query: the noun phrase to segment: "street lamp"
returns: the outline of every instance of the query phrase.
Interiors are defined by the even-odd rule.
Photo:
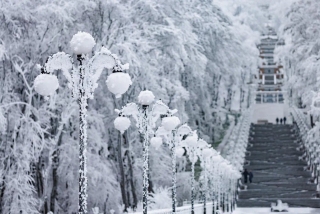
[[[227,208],[227,211],[230,211],[228,210],[229,206],[229,194],[226,193],[229,193],[230,184],[229,183],[229,178],[230,180],[229,174],[228,174],[231,169],[231,164],[226,160],[224,158],[220,165],[221,170],[222,168],[221,175],[221,188],[223,188],[222,193],[222,211],[225,212]],[[226,206],[227,204],[227,207]]]
[[[164,104],[160,99],[154,103],[155,97],[151,91],[145,90],[146,91],[141,91],[138,97],[138,101],[141,107],[134,103],[129,103],[120,110],[116,109],[118,116],[114,122],[115,128],[119,130],[122,133],[129,128],[130,124],[128,117],[132,116],[136,123],[139,131],[143,136],[143,214],[147,214],[148,196],[148,171],[149,169],[148,159],[149,142],[156,147],[159,147],[162,143],[160,138],[149,138],[155,134],[153,130],[156,126],[156,121],[163,115],[172,115],[178,111],[176,110],[170,110],[168,106]],[[167,127],[168,129],[176,126],[178,121],[175,118],[172,125],[169,121]]]
[[[216,210],[220,211],[221,202],[222,186],[222,180],[223,182],[222,176],[222,172],[223,166],[220,165],[224,162],[223,156],[219,155],[211,158],[214,163],[216,163],[216,170],[217,178],[215,182],[216,184],[216,194],[214,205],[215,203],[214,210],[216,213]]]
[[[203,147],[201,150],[200,157],[202,167],[204,171],[204,188],[203,186],[204,192],[204,214],[206,214],[206,204],[207,186],[207,166],[209,165],[210,161],[208,163],[208,159],[213,155],[215,150],[211,148],[208,147],[210,146],[203,140],[201,139],[198,141],[203,141],[204,143],[208,145],[207,147]]]
[[[164,137],[166,139],[164,142],[169,145],[171,153],[172,167],[172,213],[176,213],[176,157],[182,157],[184,153],[185,150],[181,147],[181,142],[183,138],[193,133],[190,127],[186,124],[184,124],[177,128],[177,126],[180,122],[181,121],[173,116],[172,116],[170,117],[164,117],[162,120],[162,126],[158,128],[158,129],[155,135]],[[159,137],[155,137],[153,138],[157,138]]]
[[[191,162],[191,214],[194,214],[194,165],[197,160],[198,160],[197,149],[198,136],[195,130],[191,135],[189,135],[186,139],[181,142],[181,146],[185,147],[185,148],[187,151],[187,153]]]
[[[51,95],[58,89],[59,85],[58,78],[52,73],[57,70],[61,70],[68,81],[68,86],[72,91],[72,96],[78,99],[80,123],[79,138],[79,157],[80,161],[79,170],[79,203],[78,210],[79,214],[83,214],[87,213],[87,159],[86,155],[87,151],[87,123],[86,118],[87,114],[88,98],[93,99],[93,94],[98,85],[97,82],[102,72],[105,68],[112,69],[113,73],[109,75],[106,82],[109,90],[118,97],[125,93],[131,84],[132,84],[130,76],[122,71],[128,68],[128,64],[122,65],[115,54],[113,54],[107,49],[102,47],[100,51],[90,58],[89,54],[92,50],[95,44],[93,37],[89,33],[79,32],[74,35],[70,42],[71,49],[76,56],[78,64],[74,63],[71,56],[63,52],[59,52],[49,57],[45,65],[41,70],[41,74],[36,77],[34,81],[34,87],[37,93],[46,97]]]
[[[200,155],[200,149],[203,149],[210,146],[203,140],[202,139],[198,139],[198,136],[195,130],[193,133],[189,135],[186,139],[181,142],[181,146],[185,147],[185,148],[187,151],[188,156],[191,162],[191,214],[194,214],[194,170],[194,166]]]

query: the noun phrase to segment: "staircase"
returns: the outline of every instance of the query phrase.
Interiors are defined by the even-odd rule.
[[[320,199],[315,198],[316,192],[316,185],[311,181],[311,173],[306,170],[307,165],[305,161],[298,159],[304,153],[298,149],[299,144],[295,142],[295,136],[292,131],[293,125],[274,125],[268,124],[266,125],[252,125],[249,144],[247,150],[246,160],[247,166],[243,167],[254,173],[253,182],[247,184],[247,190],[240,191],[239,199],[237,203],[238,207],[270,207],[271,203],[279,199],[286,203],[291,207],[305,207],[320,208]]]

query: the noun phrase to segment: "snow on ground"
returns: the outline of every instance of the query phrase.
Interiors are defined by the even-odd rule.
[[[271,212],[270,209],[271,208],[238,208],[231,214],[273,214],[276,212]],[[284,212],[287,214],[318,214],[320,213],[320,209],[308,208],[289,208],[289,212]]]
[[[289,109],[287,105],[282,103],[265,103],[263,104],[254,104],[254,108],[253,106],[254,111],[251,122],[253,123],[257,123],[258,120],[266,120],[270,123],[275,123],[276,121],[277,116],[279,119],[284,117],[285,115],[287,119],[287,123],[290,124],[292,123],[291,118],[289,111]]]

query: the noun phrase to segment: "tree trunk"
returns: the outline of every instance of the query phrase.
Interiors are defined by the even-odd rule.
[[[62,138],[63,134],[61,133],[58,140],[56,149],[53,153],[52,158],[52,181],[53,181],[51,194],[50,199],[50,212],[51,210],[54,214],[55,212],[55,204],[58,194],[57,187],[58,189],[58,175],[57,171],[59,164],[59,156],[60,152],[59,148],[62,142]]]
[[[122,155],[122,141],[123,135],[120,133],[118,144],[118,160],[120,172],[120,184],[122,199],[123,203],[125,206],[123,212],[127,212],[127,209],[129,206],[126,194],[126,187],[125,176],[123,164]]]
[[[53,154],[53,163],[52,176],[52,180],[53,184],[52,185],[52,189],[50,199],[50,212],[51,210],[54,214],[55,212],[55,204],[58,193],[57,191],[58,185],[58,175],[57,170],[59,162],[58,159],[59,153],[59,149],[57,149]]]
[[[136,189],[135,187],[133,177],[134,179],[133,172],[133,166],[132,161],[130,155],[130,151],[128,155],[127,153],[128,164],[129,168],[130,182],[131,190],[132,194],[133,202],[132,208],[135,209],[136,209],[138,201],[136,193]]]

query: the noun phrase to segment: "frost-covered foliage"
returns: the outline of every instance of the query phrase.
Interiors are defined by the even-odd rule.
[[[280,58],[285,68],[287,83],[286,87],[296,106],[305,106],[309,108],[311,104],[313,95],[310,91],[319,91],[319,77],[320,76],[319,63],[320,38],[319,35],[320,18],[318,8],[320,5],[320,1],[314,1],[308,0],[306,1],[290,1],[286,4],[282,4],[282,14],[286,14],[284,15],[280,29],[283,35],[281,35],[285,40],[286,45],[277,49],[278,58]]]
[[[148,210],[154,210],[170,208],[171,204],[171,201],[170,192],[168,188],[160,187],[155,187],[155,192],[150,194],[148,204]],[[142,212],[142,202],[139,202],[136,210],[134,211],[138,212]],[[131,211],[130,209],[129,212]]]
[[[37,64],[44,65],[50,55],[58,52],[73,53],[70,41],[75,33],[81,31],[90,33],[96,42],[93,52],[99,49],[103,46],[117,54],[121,60],[130,64],[129,73],[133,80],[132,87],[119,99],[115,99],[105,85],[109,73],[103,70],[93,100],[89,100],[88,118],[88,211],[97,206],[101,212],[106,213],[113,208],[117,214],[130,207],[136,208],[142,194],[142,182],[141,139],[135,127],[131,125],[126,133],[120,135],[113,125],[115,117],[114,110],[129,102],[136,101],[140,91],[147,89],[151,91],[172,109],[178,109],[178,116],[182,123],[188,122],[193,129],[199,129],[199,135],[211,144],[220,138],[228,122],[226,118],[231,111],[239,112],[248,106],[249,86],[251,71],[255,72],[257,51],[255,45],[256,26],[250,13],[239,10],[230,14],[226,12],[227,6],[219,1],[183,1],[169,0],[165,2],[154,0],[103,1],[99,0],[54,0],[50,1],[13,0],[0,2],[0,125],[1,129],[0,146],[0,212],[29,214],[38,213],[70,213],[77,212],[78,175],[78,157],[79,125],[76,100],[72,98],[66,77],[59,71],[52,72],[58,77],[60,88],[47,100],[33,91],[38,83],[33,81],[40,72]],[[158,151],[150,150],[150,192],[155,191],[154,186],[170,186],[171,180],[162,176],[171,173],[169,149],[160,147]],[[178,201],[183,200],[187,190],[178,186]],[[178,174],[186,170],[186,160],[180,160]],[[117,95],[122,94],[116,86],[108,85],[109,89],[114,87]],[[259,13],[258,7],[252,7]]]

